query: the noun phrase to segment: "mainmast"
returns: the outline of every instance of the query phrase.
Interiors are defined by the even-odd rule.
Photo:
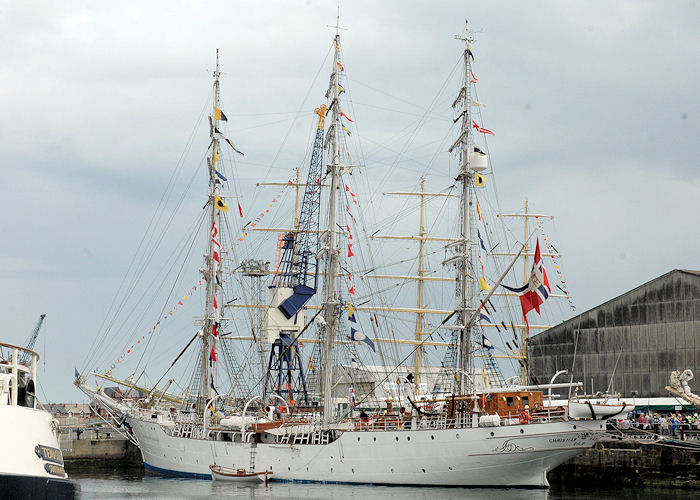
[[[458,180],[462,184],[461,197],[461,225],[460,230],[461,254],[457,264],[458,296],[456,307],[460,329],[459,356],[458,371],[460,394],[470,390],[471,381],[464,375],[471,373],[471,358],[470,353],[472,325],[469,320],[473,310],[471,302],[474,296],[474,280],[469,277],[471,258],[471,204],[470,193],[474,180],[474,174],[470,169],[470,158],[473,147],[473,139],[471,131],[471,77],[470,44],[473,40],[468,29],[468,21],[465,20],[465,37],[456,36],[456,38],[465,42],[463,85],[453,107],[462,102],[460,136],[451,149],[458,147],[461,159]]]
[[[211,121],[211,155],[208,159],[209,173],[209,202],[210,236],[203,274],[206,281],[206,298],[204,327],[202,333],[200,397],[205,400],[200,402],[200,408],[202,412],[207,401],[213,397],[216,391],[217,376],[216,363],[218,348],[219,305],[221,301],[220,272],[221,246],[219,233],[221,212],[221,207],[217,207],[217,202],[221,201],[219,183],[217,182],[216,165],[220,155],[219,144],[219,123],[222,116],[220,105],[220,84],[219,50],[216,49],[216,68],[213,73],[214,81],[214,100]]]
[[[325,321],[325,342],[323,392],[323,425],[329,424],[333,417],[332,393],[333,357],[333,351],[339,311],[339,305],[336,295],[335,285],[339,270],[339,253],[337,232],[338,188],[338,179],[340,168],[340,152],[338,135],[341,128],[340,102],[338,97],[339,69],[340,65],[339,50],[340,39],[339,32],[339,23],[337,19],[334,43],[334,53],[333,70],[330,82],[330,98],[331,124],[329,132],[331,160],[327,167],[327,173],[331,179],[329,202],[329,214],[327,263],[322,305],[322,316]]]

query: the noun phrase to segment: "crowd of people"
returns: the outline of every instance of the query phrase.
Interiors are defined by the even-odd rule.
[[[608,422],[613,428],[626,433],[630,433],[636,431],[645,431],[664,436],[677,436],[683,431],[700,431],[700,416],[697,412],[693,413],[680,413],[661,414],[654,412],[645,412],[632,412],[623,417],[609,420]]]

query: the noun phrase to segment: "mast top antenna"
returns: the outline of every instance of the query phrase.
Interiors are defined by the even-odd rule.
[[[340,26],[339,17],[340,7],[340,3],[339,1],[337,5],[336,24],[334,25],[327,25],[327,27],[335,28],[336,30],[336,38],[339,34],[339,30],[347,30],[347,28],[343,27]]]
[[[216,52],[216,68],[214,72],[213,71],[213,76],[217,79],[219,78],[221,73],[220,74],[219,59],[219,50],[217,47]]]

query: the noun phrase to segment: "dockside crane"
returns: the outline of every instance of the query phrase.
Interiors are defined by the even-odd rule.
[[[28,338],[25,342],[25,348],[31,350],[33,349],[46,316],[46,314],[41,314],[38,321],[35,326],[32,332]],[[24,363],[28,363],[30,358],[30,353],[22,352],[20,356],[20,362]]]
[[[265,392],[269,390],[287,399],[290,404],[308,404],[307,386],[298,346],[294,339],[296,333],[300,332],[304,325],[303,307],[317,291],[321,186],[326,106],[322,105],[314,111],[318,116],[318,122],[298,225],[295,231],[285,233],[282,239],[282,249],[278,271],[271,289],[271,301],[267,316],[267,325],[268,339],[272,344],[266,377]]]

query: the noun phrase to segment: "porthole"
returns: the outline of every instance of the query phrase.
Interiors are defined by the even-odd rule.
[[[397,435],[395,439],[397,440],[395,441],[399,441],[399,437]]]
[[[351,469],[351,470],[354,475],[354,468]]]
[[[290,471],[290,467],[288,467],[288,471]]]
[[[431,440],[434,440],[434,435],[431,435]]]
[[[520,429],[520,433],[523,434],[524,433],[524,429]]]
[[[427,471],[423,468],[422,471],[424,473]]]
[[[575,424],[573,427],[574,430],[578,428],[577,427]]]
[[[394,469],[392,468],[390,469],[391,473],[394,473]]]
[[[495,435],[494,432],[490,432],[490,436],[493,437]]]
[[[410,436],[407,436],[407,441],[410,441]]]
[[[373,437],[373,441],[375,441],[376,443],[377,438],[375,437]]]
[[[456,436],[457,440],[458,439],[460,438],[460,434],[457,433]]]
[[[332,468],[331,467],[330,472],[333,473],[334,469]]]
[[[452,466],[449,466],[448,468],[449,470],[453,470]]]
[[[358,443],[360,441],[360,437],[358,437],[357,439]]]

